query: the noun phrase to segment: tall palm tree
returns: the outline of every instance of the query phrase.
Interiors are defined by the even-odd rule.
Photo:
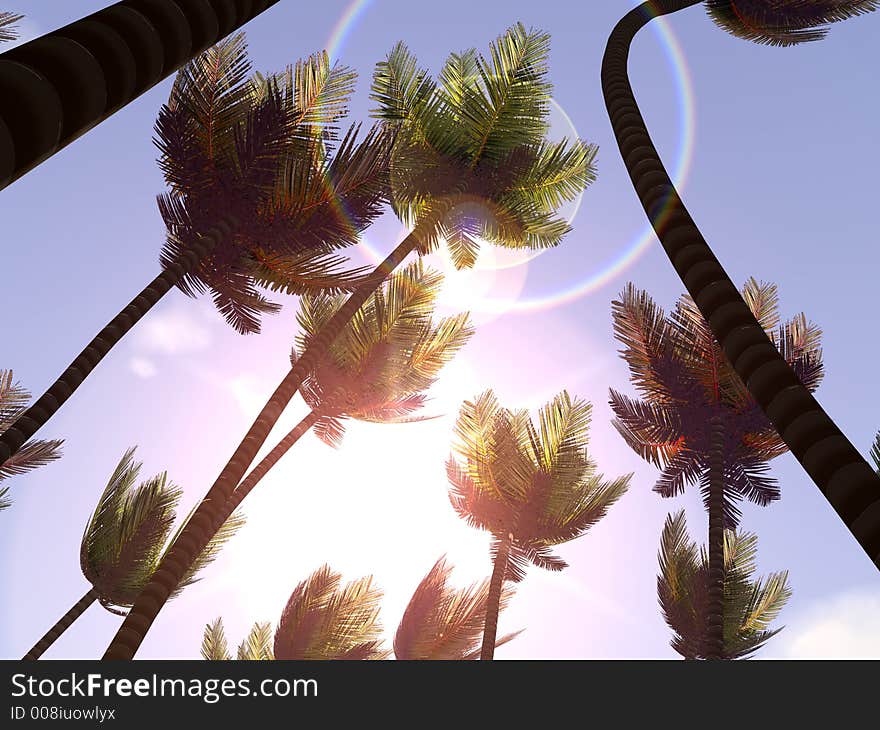
[[[699,4],[701,0],[647,0],[625,15],[610,34],[602,64],[601,77],[605,101],[620,151],[638,197],[666,253],[735,370],[778,433],[876,565],[880,568],[880,478],[817,402],[767,336],[701,234],[677,192],[651,140],[632,91],[627,72],[629,48],[636,33],[652,19]],[[706,0],[707,10],[718,25],[737,36],[762,43],[785,46],[824,37],[827,24],[877,9],[880,4],[875,0]]]
[[[720,659],[749,658],[782,629],[769,629],[791,595],[786,570],[754,581],[753,576],[756,570],[757,538],[754,534],[728,530],[724,534],[724,557],[725,567],[723,641]],[[659,554],[660,571],[657,581],[658,597],[665,620],[673,632],[672,648],[686,659],[706,659],[712,656],[712,648],[707,645],[706,627],[709,599],[709,566],[706,551],[698,549],[688,536],[684,511],[666,517]]]
[[[682,296],[668,318],[649,296],[629,285],[612,305],[615,335],[624,346],[621,355],[629,367],[631,378],[642,399],[632,399],[611,389],[610,405],[616,416],[614,425],[630,447],[643,458],[663,470],[654,490],[666,497],[677,496],[688,484],[699,484],[709,518],[709,612],[708,621],[710,656],[720,657],[723,651],[724,529],[735,529],[741,515],[736,503],[744,498],[764,506],[779,498],[778,484],[767,474],[768,462],[788,449],[718,346],[699,310],[688,296]],[[750,279],[743,288],[743,296],[754,316],[800,381],[812,392],[823,377],[820,331],[801,314],[781,324],[777,287]]]
[[[434,384],[440,371],[466,343],[473,332],[466,313],[433,322],[432,315],[443,277],[427,268],[418,260],[391,275],[385,285],[374,293],[335,341],[325,359],[308,377],[303,388],[303,397],[311,410],[244,478],[219,512],[224,522],[284,455],[312,428],[320,439],[334,447],[339,445],[348,419],[377,423],[405,423],[423,419],[416,415],[426,402],[426,391]],[[344,302],[344,296],[303,295],[297,317],[301,330],[291,356],[293,361]]]
[[[375,660],[387,658],[388,652],[381,648],[382,625],[379,619],[379,606],[383,593],[373,585],[371,576],[342,585],[342,576],[324,565],[295,587],[286,604],[272,639],[272,632],[269,623],[256,623],[238,649],[237,658],[248,660],[263,659],[296,660]],[[211,660],[231,660],[221,620],[219,618],[205,628],[201,651],[203,658]]]
[[[389,274],[413,251],[424,254],[446,239],[457,266],[472,265],[479,241],[517,248],[544,248],[557,245],[570,227],[555,213],[564,202],[572,199],[594,179],[595,147],[579,140],[550,143],[546,138],[550,91],[547,79],[548,35],[516,25],[491,46],[489,60],[473,51],[450,55],[437,83],[416,66],[416,60],[401,44],[377,67],[373,82],[373,97],[379,104],[376,113],[394,136],[392,200],[397,213],[413,224],[412,231],[363,282],[306,347],[259,415],[206,495],[203,511],[194,518],[191,531],[174,556],[174,562],[158,570],[153,584],[146,589],[144,605],[136,605],[104,658],[132,658],[158,609],[202,544],[222,520],[222,507],[247,470],[286,406],[352,317]]]
[[[168,479],[165,472],[136,484],[142,464],[133,460],[135,448],[125,452],[109,480],[85,529],[81,544],[81,568],[90,588],[42,638],[29,650],[23,659],[37,659],[96,601],[108,611],[123,616],[147,582],[167,548],[182,491]],[[200,571],[212,561],[222,546],[244,522],[241,516],[233,514],[202,552],[174,593],[174,598],[187,586],[195,582]]]
[[[210,289],[217,309],[239,333],[259,332],[261,314],[279,309],[256,290],[257,283],[267,283],[296,295],[327,287],[334,291],[349,290],[359,282],[358,272],[340,272],[341,258],[332,251],[356,243],[358,235],[380,212],[387,192],[388,136],[375,129],[358,143],[356,129],[350,129],[335,148],[336,122],[344,115],[356,75],[345,67],[331,66],[327,54],[316,54],[273,76],[251,75],[245,38],[241,32],[217,45],[185,66],[177,75],[167,103],[160,110],[156,124],[156,143],[160,151],[159,164],[170,190],[157,199],[168,233],[160,258],[163,271],[92,340],[40,399],[9,429],[0,434],[0,463],[10,456],[54,414],[110,350],[164,296],[175,287],[191,297]]]
[[[10,477],[22,474],[60,458],[63,441],[59,440],[44,441],[40,440],[30,440],[13,457],[0,465],[0,482]],[[9,370],[0,370],[0,430],[5,430],[13,425],[25,410],[31,394],[13,379],[13,372]],[[6,497],[10,488],[4,486],[0,488],[0,510],[7,508],[12,504]]]
[[[409,602],[394,636],[393,647],[395,658],[399,660],[471,660],[479,657],[489,598],[489,581],[485,580],[457,590],[448,585],[452,568],[442,556],[420,583]],[[504,609],[512,596],[512,590],[503,589],[499,604],[499,611]],[[514,632],[496,641],[496,647],[509,642],[522,632]]]
[[[528,563],[556,572],[568,566],[550,548],[581,536],[602,517],[627,488],[631,474],[606,482],[587,452],[591,405],[563,391],[539,411],[539,424],[536,428],[526,411],[511,411],[500,406],[494,393],[490,390],[463,404],[455,427],[456,441],[453,448],[463,462],[451,457],[447,464],[451,501],[457,513],[472,526],[491,532],[493,569],[480,659],[493,659],[501,591],[504,580],[522,581]]]
[[[179,66],[275,4],[278,0],[210,0],[201,3],[183,2],[174,3],[120,2],[0,55],[0,65],[5,66],[0,98],[4,101],[0,115],[0,190],[178,69]],[[20,66],[10,66],[6,61],[13,60]]]

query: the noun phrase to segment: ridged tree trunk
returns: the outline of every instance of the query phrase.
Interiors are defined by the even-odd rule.
[[[723,617],[724,607],[724,581],[725,577],[724,560],[724,430],[722,418],[715,414],[710,420],[709,486],[708,573],[708,598],[706,622],[706,659],[722,659],[724,655]]]
[[[0,55],[0,190],[177,70],[182,65],[271,6],[279,0],[124,0]]]
[[[651,0],[628,12],[612,31],[603,58],[601,76],[604,98],[621,154],[642,205],[675,270],[702,313],[729,361],[794,455],[853,534],[873,562],[880,568],[880,478],[834,423],[780,355],[707,244],[676,191],[654,147],[633,94],[627,72],[628,51],[635,34],[653,18],[698,4],[700,0]]]
[[[192,272],[203,258],[220,242],[231,234],[237,222],[231,218],[217,224],[191,246],[184,257],[169,266],[149,284],[120,312],[108,323],[38,400],[27,409],[0,437],[0,465],[19,450],[25,442],[35,435],[61,407],[109,352],[153,306],[188,274]]]
[[[225,505],[284,410],[310,372],[328,352],[330,346],[365,302],[382,284],[388,276],[418,245],[418,237],[411,232],[366,279],[310,342],[262,410],[172,548],[168,551],[148,584],[137,599],[104,655],[104,659],[131,659],[141,644],[150,626],[187,569],[225,519]]]
[[[487,599],[483,637],[480,655],[480,660],[493,660],[494,652],[496,645],[497,627],[500,609],[500,604],[504,580],[511,550],[511,539],[509,535],[500,539],[493,567]]]
[[[83,612],[93,604],[99,597],[98,593],[92,586],[76,604],[69,609],[66,613],[24,656],[23,660],[36,660],[81,616]]]

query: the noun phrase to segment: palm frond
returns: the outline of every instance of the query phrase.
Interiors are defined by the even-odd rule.
[[[15,27],[17,23],[24,19],[23,15],[5,11],[0,13],[0,42],[7,42],[16,40],[18,37],[18,29]]]
[[[238,531],[244,525],[246,520],[244,515],[238,511],[234,511],[214,534],[192,563],[184,574],[175,590],[171,592],[170,599],[179,596],[183,589],[199,580],[198,574],[214,561],[224,546]],[[166,553],[176,541],[194,514],[195,509],[185,518],[165,547]]]
[[[878,432],[876,436],[873,444],[870,451],[870,455],[879,474],[880,472],[880,432]]]
[[[201,655],[204,660],[230,660],[231,657],[229,653],[223,625],[222,618],[218,617],[215,621],[205,626],[201,646]]]
[[[274,659],[273,648],[273,631],[270,622],[255,623],[246,637],[238,647],[236,657],[238,660],[261,661]]]

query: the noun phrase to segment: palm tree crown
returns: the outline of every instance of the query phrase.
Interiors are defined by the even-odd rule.
[[[478,658],[489,596],[489,581],[485,580],[462,589],[457,590],[448,585],[452,567],[441,557],[421,581],[408,604],[394,637],[393,644],[395,658],[399,660],[469,660]],[[505,589],[501,595],[500,610],[504,609],[512,596],[512,591]],[[496,646],[506,643],[521,632],[516,632],[497,641]]]
[[[258,331],[260,313],[278,309],[255,290],[258,283],[298,294],[326,285],[351,289],[356,280],[337,270],[341,261],[331,251],[355,243],[360,232],[377,217],[387,196],[387,145],[383,134],[375,130],[358,144],[356,127],[348,131],[331,156],[337,133],[335,124],[345,113],[356,75],[348,67],[331,66],[326,53],[313,55],[280,74],[251,76],[244,33],[238,33],[201,54],[178,73],[168,101],[162,108],[156,122],[156,143],[160,151],[159,163],[171,191],[159,197],[159,206],[169,232],[161,261],[166,268],[187,255],[191,243],[219,221],[235,219],[232,234],[218,244],[178,286],[190,296],[211,288],[217,307],[239,332]]]
[[[878,0],[769,0],[706,0],[707,11],[718,26],[735,36],[758,43],[779,46],[788,46],[824,38],[828,31],[827,24],[844,20],[876,10],[880,5]]]
[[[466,343],[473,333],[467,312],[433,322],[432,316],[443,277],[417,261],[391,275],[387,283],[373,294],[330,347],[328,354],[305,380],[301,393],[311,408],[323,415],[314,428],[316,435],[330,445],[337,445],[344,431],[343,419],[348,418],[371,422],[393,423],[415,420],[413,414],[426,403],[425,391],[434,384],[440,371]],[[343,303],[346,297],[321,294],[302,296],[297,317],[301,330],[291,357],[293,363]]]
[[[0,463],[0,482],[10,477],[20,475],[61,457],[62,440],[30,440],[23,445],[21,449],[4,462]],[[27,404],[31,397],[29,392],[13,379],[13,372],[9,370],[0,370],[0,433],[8,430],[27,408]],[[0,510],[7,508],[11,503],[6,497],[9,487],[0,487]]]
[[[407,225],[416,227],[420,253],[428,253],[443,239],[457,269],[474,265],[481,240],[507,247],[540,249],[557,245],[570,228],[565,220],[556,216],[556,208],[576,197],[595,177],[596,147],[579,140],[546,141],[551,87],[546,75],[550,36],[517,24],[491,45],[488,60],[473,49],[449,55],[436,81],[416,65],[417,61],[401,42],[376,66],[371,96],[379,105],[373,113],[396,134],[391,166],[391,199],[395,212]]]
[[[687,484],[699,483],[708,506],[712,417],[720,419],[723,429],[725,527],[736,527],[740,514],[736,502],[744,498],[765,506],[780,496],[776,480],[766,474],[768,461],[785,452],[787,448],[722,352],[702,315],[689,297],[683,295],[668,318],[648,294],[628,284],[620,299],[612,303],[615,336],[624,346],[620,353],[629,368],[632,382],[642,399],[632,399],[611,389],[609,402],[616,416],[615,427],[634,451],[663,470],[654,490],[667,498],[679,494]],[[801,314],[781,324],[777,287],[750,279],[743,288],[743,297],[780,352],[807,388],[815,391],[823,376],[821,331]]]
[[[631,474],[606,482],[586,450],[592,406],[584,400],[572,399],[565,390],[540,410],[538,428],[534,425],[526,411],[510,411],[500,406],[494,393],[489,389],[473,401],[463,403],[455,429],[457,439],[454,448],[463,463],[451,457],[447,464],[451,501],[458,514],[473,526],[491,532],[496,542],[506,539],[512,544],[506,575],[508,580],[521,581],[527,563],[551,570],[562,570],[568,564],[550,551],[551,547],[577,538],[602,518],[610,507],[626,490]]]
[[[754,580],[753,576],[756,570],[757,538],[754,534],[727,530],[724,536],[725,579],[723,597],[723,659],[749,658],[782,628],[769,629],[791,595],[787,571],[770,574],[767,578]],[[698,548],[688,537],[684,510],[667,517],[662,536],[659,554],[660,570],[657,581],[658,597],[665,620],[673,631],[672,648],[686,659],[703,659],[709,655],[705,643],[709,596],[709,566],[706,551]]]

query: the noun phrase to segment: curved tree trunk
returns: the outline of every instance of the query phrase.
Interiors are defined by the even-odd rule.
[[[388,276],[418,246],[418,237],[411,232],[366,279],[311,341],[266,404],[171,549],[166,554],[150,581],[137,599],[104,655],[104,659],[131,659],[141,644],[150,626],[193,561],[224,521],[225,505],[289,402],[298,390],[302,383],[367,299],[379,288]]]
[[[511,548],[511,536],[505,536],[499,542],[491,576],[486,606],[486,612],[482,645],[480,655],[480,660],[493,660],[494,652],[496,646],[497,626],[500,609],[500,601]]]
[[[182,65],[271,6],[279,0],[208,0],[199,3],[188,0],[124,0],[0,55],[0,190],[177,70]]]
[[[708,598],[706,622],[706,659],[722,659],[724,655],[723,617],[724,609],[724,581],[725,577],[724,556],[724,434],[723,421],[719,415],[714,415],[710,421],[709,484],[708,577]]]
[[[646,214],[675,269],[703,315],[729,361],[792,452],[875,564],[880,568],[880,479],[800,381],[760,326],[702,236],[677,193],[653,145],[631,89],[627,73],[628,50],[636,32],[653,18],[698,4],[699,0],[649,0],[625,15],[611,33],[602,63],[601,78],[604,97],[621,155]]]
[[[23,660],[36,660],[81,616],[84,611],[92,605],[98,598],[98,593],[92,586],[76,604],[70,608],[67,612],[24,656]]]
[[[169,266],[146,287],[120,312],[106,325],[39,399],[26,410],[0,437],[0,466],[18,451],[61,407],[109,352],[155,304],[197,266],[216,244],[231,234],[235,220],[229,219],[218,224],[191,246],[186,256]]]

